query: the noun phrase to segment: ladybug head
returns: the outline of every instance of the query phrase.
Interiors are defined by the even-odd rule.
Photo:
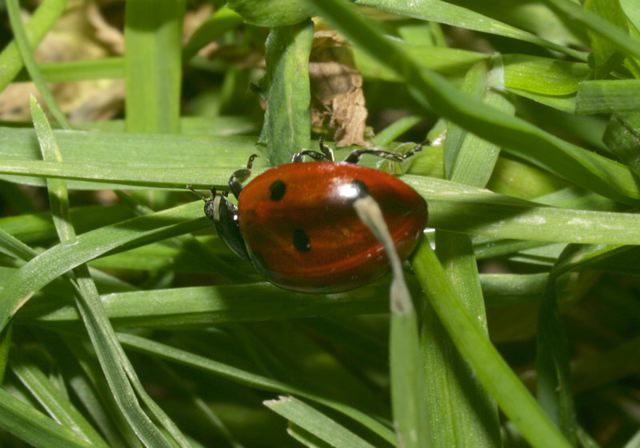
[[[205,200],[204,210],[205,214],[214,224],[218,235],[233,252],[240,257],[248,260],[249,259],[243,238],[240,231],[238,217],[238,210],[236,205],[229,202],[225,194],[213,194],[209,199]]]

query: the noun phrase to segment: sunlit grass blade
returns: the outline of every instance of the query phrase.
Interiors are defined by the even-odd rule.
[[[533,34],[479,13],[470,9],[443,1],[437,0],[425,0],[417,2],[408,2],[396,0],[357,0],[356,3],[377,8],[400,15],[408,16],[427,21],[431,21],[462,28],[524,41],[563,53],[569,56],[580,59],[587,59],[585,54],[543,39]]]
[[[179,132],[179,125],[182,70],[182,24],[185,6],[184,0],[135,0],[126,3],[125,24],[126,117],[127,129],[132,132]]]
[[[225,5],[219,9],[200,25],[198,29],[194,32],[189,40],[184,47],[182,56],[184,61],[188,61],[195,56],[198,51],[208,44],[213,42],[227,32],[235,28],[242,23],[242,17]]]
[[[267,148],[267,154],[270,164],[275,165],[288,162],[294,153],[309,147],[311,118],[309,108],[311,95],[308,68],[308,63],[313,35],[313,24],[309,21],[302,24],[275,28],[271,31],[267,39],[265,56],[267,65],[266,86],[266,97],[267,105],[260,140]]]
[[[30,405],[14,397],[4,390],[0,388],[0,427],[5,431],[12,433],[24,441],[37,448],[90,448],[94,445],[82,439],[70,430],[61,426],[35,409]]]
[[[575,23],[579,23],[587,28],[591,31],[605,38],[626,54],[634,57],[640,59],[640,42],[628,35],[626,32],[579,5],[567,0],[544,0],[550,7],[569,20],[571,20]]]
[[[334,420],[311,406],[291,396],[287,396],[272,400],[264,401],[265,406],[288,420],[292,423],[304,429],[329,445],[338,448],[374,448],[371,444],[342,426]]]
[[[522,383],[500,356],[487,337],[485,332],[464,307],[458,295],[452,287],[434,253],[428,244],[422,244],[414,257],[413,266],[430,305],[435,311],[460,354],[468,363],[485,390],[494,398],[502,410],[532,446],[540,446],[569,447],[569,443],[546,417],[541,409]]]
[[[114,396],[119,408],[142,442],[148,446],[169,447],[171,445],[142,409],[135,396],[132,385],[136,388],[139,395],[181,447],[189,445],[173,424],[146,395],[124,353],[118,343],[112,328],[104,312],[96,286],[85,263],[75,267],[70,277],[76,297],[76,304],[96,351],[105,375],[109,380]],[[59,179],[47,179],[50,205],[53,221],[61,243],[76,243],[76,234],[73,225],[69,219],[69,206],[68,191],[64,181]],[[58,163],[62,161],[62,157],[47,119],[34,98],[31,98],[31,112],[43,159],[52,160]]]
[[[51,113],[61,127],[68,129],[71,127],[66,117],[60,108],[33,58],[33,51],[30,47],[29,42],[20,17],[20,12],[18,0],[7,0],[6,4],[12,29],[17,47],[24,64],[31,78],[47,105]]]
[[[632,79],[626,79],[622,80],[598,80],[584,81],[579,84],[576,100],[576,113],[585,114],[596,114],[616,112],[623,112],[636,111],[640,110],[640,80]]]
[[[48,32],[55,24],[66,8],[68,0],[45,0],[40,5],[24,28],[28,44],[35,48]],[[7,86],[18,74],[23,67],[23,62],[15,40],[5,47],[0,55],[0,66],[4,68],[0,73],[0,90],[4,90]]]
[[[341,0],[306,0],[313,3],[324,18],[380,62],[403,77],[414,97],[436,110],[439,114],[481,137],[502,147],[509,152],[546,169],[576,184],[623,202],[631,202],[629,198],[640,198],[640,192],[628,169],[622,165],[560,139],[523,120],[500,112],[460,92],[444,79],[436,74],[420,68],[399,44],[384,37],[379,28],[356,13],[352,6]]]
[[[72,404],[49,380],[42,371],[33,364],[17,360],[12,363],[12,371],[32,396],[46,411],[51,417],[63,427],[73,431],[76,435],[92,445],[96,447],[104,448],[108,446],[95,430]]]

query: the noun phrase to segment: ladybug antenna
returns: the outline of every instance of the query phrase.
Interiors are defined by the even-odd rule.
[[[209,199],[205,196],[195,191],[195,189],[190,185],[186,185],[186,188],[191,191],[194,195],[205,202]],[[216,190],[212,190],[212,192],[214,191]]]

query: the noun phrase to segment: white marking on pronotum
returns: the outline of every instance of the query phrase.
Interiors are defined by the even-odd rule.
[[[356,200],[353,205],[360,219],[383,245],[391,266],[393,278],[390,293],[390,304],[392,312],[400,314],[407,314],[412,312],[413,304],[404,278],[401,261],[397,253],[395,246],[385,222],[381,211],[377,203],[372,197],[367,195]]]

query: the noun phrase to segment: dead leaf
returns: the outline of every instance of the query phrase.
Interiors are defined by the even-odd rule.
[[[368,114],[362,87],[362,77],[355,67],[353,56],[351,50],[343,38],[333,31],[322,31],[315,32],[313,48],[311,52],[309,69],[312,89],[312,125],[316,128],[333,130],[336,146],[371,146],[365,139],[366,119]]]

